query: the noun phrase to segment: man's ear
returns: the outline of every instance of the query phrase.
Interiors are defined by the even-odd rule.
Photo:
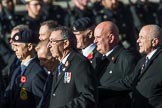
[[[68,48],[70,45],[70,44],[69,40],[64,40],[64,49]]]
[[[156,38],[154,38],[154,40],[153,38],[151,42],[152,46],[152,47],[156,47],[159,43],[159,40]]]
[[[93,31],[91,30],[89,30],[87,34],[89,37],[89,38],[93,38]]]
[[[29,11],[29,3],[28,3],[25,5],[27,11],[28,9]]]
[[[109,37],[109,43],[113,43],[115,40],[115,36],[112,34],[110,34]]]
[[[27,46],[29,51],[33,50],[33,45],[30,43],[28,43]]]

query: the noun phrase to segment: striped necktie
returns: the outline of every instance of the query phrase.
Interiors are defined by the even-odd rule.
[[[57,68],[58,76],[61,74],[62,70],[63,63],[60,63]]]
[[[143,72],[143,70],[147,67],[149,62],[149,58],[147,56],[143,65],[142,64],[141,72]]]

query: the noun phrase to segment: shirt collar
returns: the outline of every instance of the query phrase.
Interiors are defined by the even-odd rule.
[[[65,63],[66,62],[68,57],[70,54],[71,53],[67,54],[65,58],[61,61],[64,65]]]
[[[149,61],[153,55],[154,55],[157,50],[157,48],[154,50],[145,57],[148,57]]]
[[[86,57],[90,54],[88,53],[90,53],[95,49],[96,45],[96,44],[93,43],[91,44],[87,47],[83,49],[82,50],[83,55]]]
[[[118,45],[116,46],[105,54],[107,56],[109,56],[111,53],[112,52],[118,47]]]
[[[35,57],[32,58],[27,61],[23,63],[20,64],[23,65],[27,67],[30,63]]]

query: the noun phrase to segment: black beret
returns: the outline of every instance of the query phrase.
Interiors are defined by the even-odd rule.
[[[86,17],[83,17],[78,19],[73,23],[72,28],[72,30],[75,32],[79,31],[83,31],[91,27],[92,25],[93,27],[93,23],[90,18]]]
[[[13,36],[13,41],[16,42],[29,43],[38,43],[39,42],[39,38],[37,37],[40,36],[31,30],[29,29],[26,30],[22,30],[17,33]]]

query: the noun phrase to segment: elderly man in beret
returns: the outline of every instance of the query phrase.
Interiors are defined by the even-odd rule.
[[[2,104],[1,104],[0,108],[36,108],[36,107],[38,104],[42,95],[43,89],[47,74],[46,73],[42,67],[40,66],[36,56],[35,49],[36,44],[38,41],[38,37],[35,33],[30,30],[24,30],[20,31],[13,36],[14,46],[14,50],[17,57],[21,62],[21,65],[14,69],[14,71],[11,78],[11,81],[6,89],[5,94],[3,98]]]
[[[80,51],[83,55],[89,59],[93,66],[94,68],[96,63],[95,58],[100,56],[102,55],[96,50],[96,45],[97,44],[93,43],[94,39],[94,35],[93,34],[95,25],[93,23],[90,18],[86,17],[83,17],[79,19],[74,22],[72,27],[73,33],[74,33],[77,40],[77,49],[80,50]]]

